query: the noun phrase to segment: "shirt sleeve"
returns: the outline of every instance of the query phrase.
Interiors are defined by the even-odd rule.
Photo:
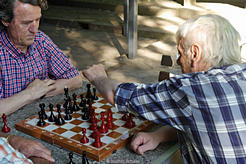
[[[140,115],[146,119],[154,122],[158,124],[167,125],[167,124],[180,130],[184,130],[184,126],[189,123],[189,119],[191,116],[191,111],[189,107],[189,102],[182,88],[183,88],[181,81],[174,79],[163,81],[158,83],[146,85],[147,84],[131,83],[124,83],[119,85],[116,90],[115,101],[115,105],[118,110],[122,112],[131,111]]]
[[[2,75],[1,66],[0,69],[0,99],[4,98],[3,97],[4,92],[3,94],[3,89],[2,86],[3,88],[2,81]]]
[[[6,138],[2,137],[0,137],[0,163],[3,164],[32,164],[33,162],[29,159],[26,158],[23,154],[16,150],[7,142]]]
[[[66,55],[58,48],[48,36],[41,32],[41,33],[43,37],[43,41],[45,49],[45,53],[47,54],[48,58],[48,65],[49,75],[51,79],[67,79],[75,77],[79,75],[78,69],[73,66]]]

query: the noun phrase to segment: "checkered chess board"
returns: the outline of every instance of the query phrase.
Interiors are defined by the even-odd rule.
[[[98,95],[99,99],[94,102],[92,106],[95,110],[96,116],[98,120],[97,126],[100,127],[101,121],[100,116],[100,112],[105,112],[105,119],[107,115],[107,109],[111,108],[113,118],[114,128],[108,130],[107,134],[101,134],[102,147],[98,148],[93,146],[94,138],[90,137],[93,131],[89,129],[91,123],[82,119],[81,114],[82,116],[82,111],[74,112],[72,115],[72,120],[65,120],[65,124],[61,125],[57,125],[53,122],[49,122],[47,118],[45,121],[46,125],[42,127],[36,125],[39,120],[39,118],[37,114],[20,122],[15,125],[16,129],[25,133],[61,147],[77,153],[82,154],[85,150],[87,153],[87,157],[97,161],[101,161],[109,156],[115,151],[123,147],[127,143],[130,136],[139,131],[146,129],[153,124],[148,121],[135,117],[133,119],[136,125],[134,128],[130,129],[125,126],[126,121],[123,121],[122,118],[123,114],[117,112],[115,108],[105,101],[102,97]],[[86,135],[89,139],[89,143],[83,144],[80,141],[83,135],[82,132],[82,128],[86,128]],[[54,115],[57,116],[56,106],[54,106]],[[46,113],[49,118],[50,112],[47,108]],[[65,114],[63,109],[65,108],[61,108],[63,118]],[[80,98],[78,98],[76,103],[80,103]],[[106,118],[105,122],[106,123]]]

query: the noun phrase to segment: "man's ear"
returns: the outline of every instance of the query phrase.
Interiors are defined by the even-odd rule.
[[[202,50],[200,45],[198,44],[192,44],[191,49],[191,60],[195,63],[200,62],[202,59]]]
[[[8,27],[10,23],[5,21],[6,20],[1,20],[2,24],[6,27]]]

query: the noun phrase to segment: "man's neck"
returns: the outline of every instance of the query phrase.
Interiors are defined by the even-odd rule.
[[[17,45],[15,43],[15,42],[10,35],[8,31],[7,30],[7,35],[12,44],[16,46],[17,47],[16,48],[20,49],[20,51],[26,54],[27,52],[28,47],[27,46]]]
[[[17,48],[21,50],[20,51],[26,54],[27,52],[27,46],[21,46],[17,45],[19,46],[16,45]]]

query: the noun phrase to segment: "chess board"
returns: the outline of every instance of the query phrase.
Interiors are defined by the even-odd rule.
[[[105,134],[101,134],[102,147],[98,148],[93,146],[94,138],[90,137],[93,131],[89,129],[91,123],[82,119],[81,114],[82,116],[82,111],[74,112],[72,115],[72,120],[65,120],[65,124],[61,125],[57,125],[53,122],[49,122],[46,118],[46,125],[42,127],[36,125],[39,120],[38,114],[30,117],[16,124],[15,127],[16,129],[34,137],[41,139],[50,143],[82,155],[83,151],[87,151],[87,157],[94,160],[99,161],[99,162],[111,155],[112,153],[126,145],[130,137],[135,133],[146,129],[152,125],[152,123],[146,120],[141,119],[137,117],[132,117],[136,125],[135,127],[130,129],[125,126],[126,121],[123,121],[122,118],[123,114],[117,112],[115,107],[113,107],[108,103],[98,94],[98,100],[94,101],[92,106],[95,110],[96,117],[98,118],[98,127],[100,127],[100,112],[104,112],[107,113],[107,110],[110,108],[112,112],[114,126],[112,130],[111,129]],[[89,140],[89,142],[83,145],[80,141],[83,135],[82,132],[82,128],[86,128],[86,134]],[[64,109],[62,106],[61,111],[61,115],[65,116]],[[49,118],[50,113],[49,109],[47,107],[46,112]],[[57,116],[56,106],[54,106],[54,111],[53,113]],[[77,105],[80,101],[80,98],[77,99]]]

